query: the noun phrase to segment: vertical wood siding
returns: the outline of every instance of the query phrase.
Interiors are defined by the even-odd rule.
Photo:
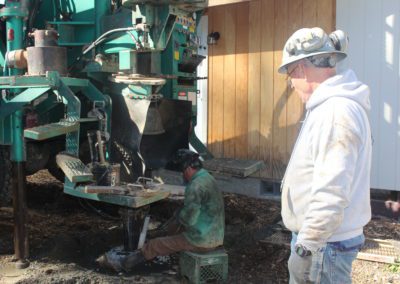
[[[208,115],[208,148],[217,157],[265,160],[267,167],[261,174],[262,178],[282,178],[285,169],[297,135],[303,113],[303,105],[295,93],[287,87],[286,76],[277,73],[277,69],[281,62],[282,49],[287,38],[296,30],[302,27],[319,26],[330,32],[334,30],[336,11],[336,0],[253,0],[253,1],[210,8],[208,12],[209,22],[209,32],[218,31],[221,36],[217,44],[209,46]]]

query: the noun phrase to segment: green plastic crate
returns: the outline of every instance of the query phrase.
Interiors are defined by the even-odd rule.
[[[227,281],[228,271],[228,256],[224,249],[220,249],[205,253],[196,253],[187,251],[181,252],[179,261],[180,265],[180,273],[183,278],[191,283],[197,284],[200,283],[224,283]]]

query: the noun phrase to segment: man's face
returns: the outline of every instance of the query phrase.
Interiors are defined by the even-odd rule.
[[[288,66],[287,71],[288,71],[287,74],[289,80],[292,80],[292,78],[296,78],[297,75],[296,70],[298,69],[299,65],[298,61],[297,63],[292,64]]]
[[[190,172],[191,167],[188,167],[182,171],[182,176],[185,183],[188,183],[190,181],[191,177],[191,170]]]
[[[306,77],[306,69],[304,64],[300,61],[295,63],[288,66],[287,70],[288,80],[290,80],[291,87],[295,89],[295,90],[304,104],[305,103],[307,102],[312,93],[312,91]]]

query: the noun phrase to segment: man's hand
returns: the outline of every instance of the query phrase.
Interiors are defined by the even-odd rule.
[[[294,283],[319,283],[322,269],[323,255],[323,250],[312,252],[304,246],[300,244],[296,244],[295,251],[292,251],[289,260],[288,264],[290,273],[290,278],[294,280]]]

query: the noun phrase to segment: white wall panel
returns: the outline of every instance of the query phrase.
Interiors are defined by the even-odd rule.
[[[208,98],[207,89],[208,80],[198,80],[197,85],[199,92],[197,99],[197,126],[195,127],[195,131],[196,135],[203,144],[207,146],[207,114],[208,110],[207,108],[208,104],[207,102]],[[208,48],[207,44],[208,26],[208,16],[204,15],[200,20],[197,32],[197,34],[200,38],[200,45],[204,48],[199,48],[198,54],[206,57],[199,65],[197,69],[197,75],[200,77],[206,78],[208,74]]]
[[[400,190],[400,110],[400,74],[399,70],[400,54],[400,0],[337,0],[337,27],[349,33],[350,42],[348,51],[349,57],[345,64],[355,70],[360,80],[368,84],[371,89],[371,125],[374,139],[373,152],[373,160],[371,180],[371,187],[376,188],[395,190]]]

